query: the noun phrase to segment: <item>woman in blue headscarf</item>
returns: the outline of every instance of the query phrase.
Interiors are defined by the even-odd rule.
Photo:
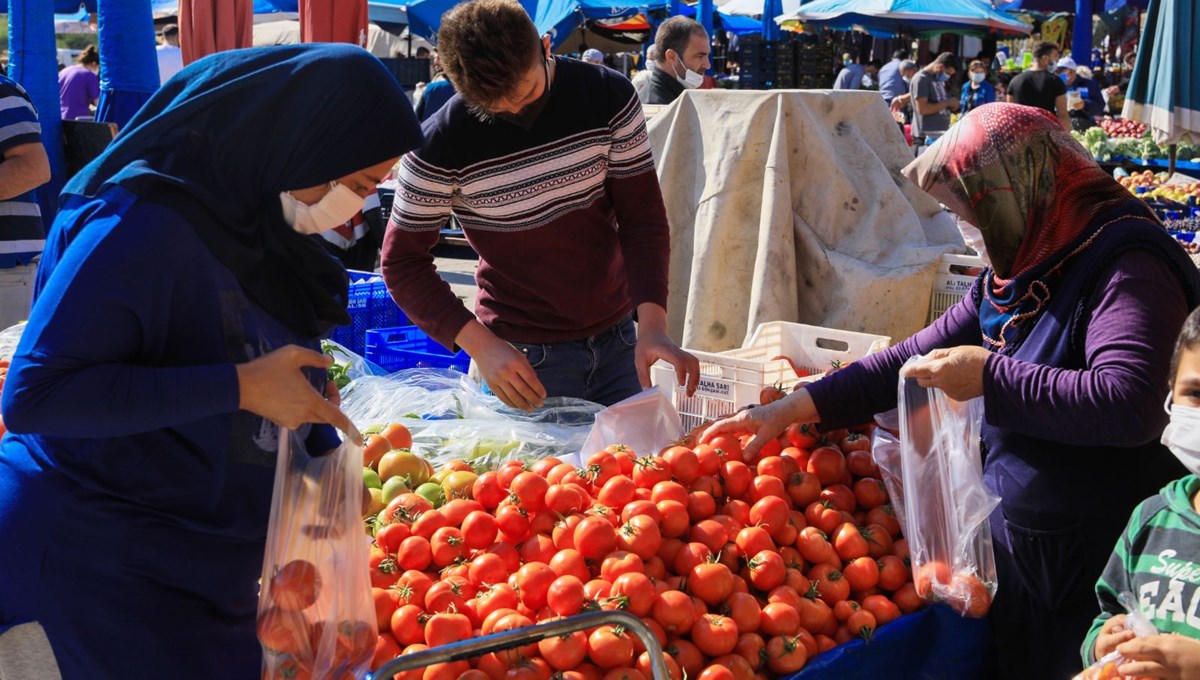
[[[198,61],[169,81],[131,121],[123,135],[68,184],[41,263],[33,311],[11,366],[2,405],[9,432],[0,451],[0,629],[31,621],[41,623],[64,678],[258,678],[262,661],[254,621],[273,477],[278,424],[299,430],[314,455],[339,444],[333,426],[353,430],[345,415],[324,398],[326,358],[316,350],[318,337],[346,321],[347,276],[342,266],[307,235],[338,226],[353,214],[402,153],[421,144],[420,130],[403,91],[381,62],[355,46],[305,45],[226,52]]]

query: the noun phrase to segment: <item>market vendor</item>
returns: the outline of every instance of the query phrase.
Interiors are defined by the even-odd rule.
[[[1200,274],[1149,209],[1107,175],[1047,111],[1008,104],[990,104],[969,113],[904,173],[981,232],[989,265],[968,296],[929,327],[888,350],[867,357],[771,405],[747,410],[708,429],[705,438],[732,431],[758,432],[760,441],[794,422],[817,422],[826,429],[868,422],[874,414],[896,407],[900,367],[911,356],[931,354],[933,359],[910,370],[909,376],[958,400],[983,397],[985,410],[982,432],[985,483],[1003,500],[991,520],[999,587],[991,613],[998,652],[999,678],[1066,678],[1079,670],[1078,649],[1096,609],[1092,589],[1133,506],[1184,472],[1158,439],[1167,420],[1161,406],[1175,336],[1188,313],[1200,302]]]
[[[280,423],[297,431],[315,456],[340,444],[332,425],[353,432],[348,418],[325,397],[327,357],[317,350],[319,336],[346,322],[347,276],[341,265],[309,237],[348,220],[400,155],[421,143],[419,127],[404,93],[384,64],[355,46],[298,45],[223,52],[192,63],[151,97],[107,150],[69,182],[46,244],[31,316],[12,362],[1,403],[8,430],[0,451],[0,631],[39,622],[66,680],[110,678],[259,678],[262,660],[255,622]]]
[[[426,146],[404,158],[382,256],[382,271],[390,293],[409,318],[443,346],[466,349],[488,387],[507,405],[528,410],[541,405],[547,396],[577,397],[609,406],[650,386],[649,367],[660,359],[671,363],[691,393],[698,382],[698,361],[671,341],[665,326],[670,232],[640,103],[630,82],[614,71],[551,56],[549,35],[541,39],[521,4],[508,0],[480,0],[457,6],[443,17],[438,40],[441,62],[459,94],[424,125]],[[473,315],[437,274],[431,252],[452,212],[481,260],[476,274],[479,290]]]

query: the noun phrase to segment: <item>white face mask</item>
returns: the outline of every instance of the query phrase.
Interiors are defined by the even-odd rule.
[[[1170,415],[1170,420],[1161,437],[1161,443],[1168,448],[1187,469],[1194,474],[1200,474],[1200,408],[1171,403],[1173,395],[1168,395],[1165,405]]]
[[[280,197],[284,219],[296,231],[302,234],[317,234],[328,231],[344,224],[362,209],[365,199],[344,185],[331,181],[331,189],[314,205],[305,204],[287,192],[281,192]]]
[[[991,264],[986,252],[986,248],[981,231],[974,225],[960,218],[956,218],[956,223],[965,243],[977,252],[983,261],[989,266]]]
[[[674,65],[672,66],[673,73],[678,81],[687,89],[695,89],[704,83],[704,76],[689,69],[685,66],[685,74],[682,78],[674,70]]]
[[[973,72],[970,76],[972,82],[978,84],[983,82],[986,77],[986,73]]]

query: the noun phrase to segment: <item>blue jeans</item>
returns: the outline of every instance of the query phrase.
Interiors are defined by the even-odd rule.
[[[632,316],[627,316],[614,326],[591,337],[581,340],[548,344],[513,343],[514,347],[526,356],[546,390],[548,397],[576,397],[608,406],[640,392],[642,388],[638,379],[634,359],[637,336]]]

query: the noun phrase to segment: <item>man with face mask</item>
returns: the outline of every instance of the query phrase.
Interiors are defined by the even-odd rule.
[[[650,44],[647,48],[643,68],[636,73],[631,81],[639,98],[642,103],[647,103],[649,96],[649,88],[652,75],[657,68],[658,52],[656,44]]]
[[[710,39],[703,26],[690,18],[678,16],[669,19],[658,27],[655,42],[659,56],[659,66],[652,75],[646,104],[665,105],[675,101],[685,89],[697,89],[704,83],[704,74],[711,66],[709,59],[710,49]]]
[[[513,0],[478,0],[459,5],[444,16],[439,32],[439,58],[459,94],[424,124],[425,146],[403,158],[382,257],[382,270],[391,295],[412,321],[442,345],[467,350],[487,386],[507,405],[525,410],[541,406],[547,397],[568,396],[610,405],[649,386],[649,365],[664,359],[695,387],[699,364],[668,337],[665,326],[670,233],[641,108],[631,82],[614,70],[551,56],[549,35],[541,38],[522,6]],[[476,275],[479,291],[473,315],[437,274],[430,251],[439,241],[439,232],[453,213],[481,260]]]
[[[1063,57],[1056,64],[1055,70],[1057,75],[1065,83],[1068,96],[1075,92],[1079,97],[1082,111],[1087,117],[1092,118],[1102,115],[1105,103],[1099,86],[1092,80],[1078,74],[1078,64],[1070,57]]]
[[[950,112],[959,110],[959,101],[945,96],[945,84],[956,72],[956,58],[951,52],[944,52],[912,78],[910,85],[910,93],[913,104],[912,133],[915,148],[919,154],[925,143],[926,137],[930,135],[936,136],[946,131],[950,125]]]
[[[1071,126],[1066,98],[1066,85],[1051,70],[1059,59],[1059,50],[1056,44],[1049,42],[1040,42],[1033,47],[1033,62],[1030,69],[1018,75],[1009,83],[1007,102],[1042,108],[1057,116],[1064,130],[1071,131]]]

